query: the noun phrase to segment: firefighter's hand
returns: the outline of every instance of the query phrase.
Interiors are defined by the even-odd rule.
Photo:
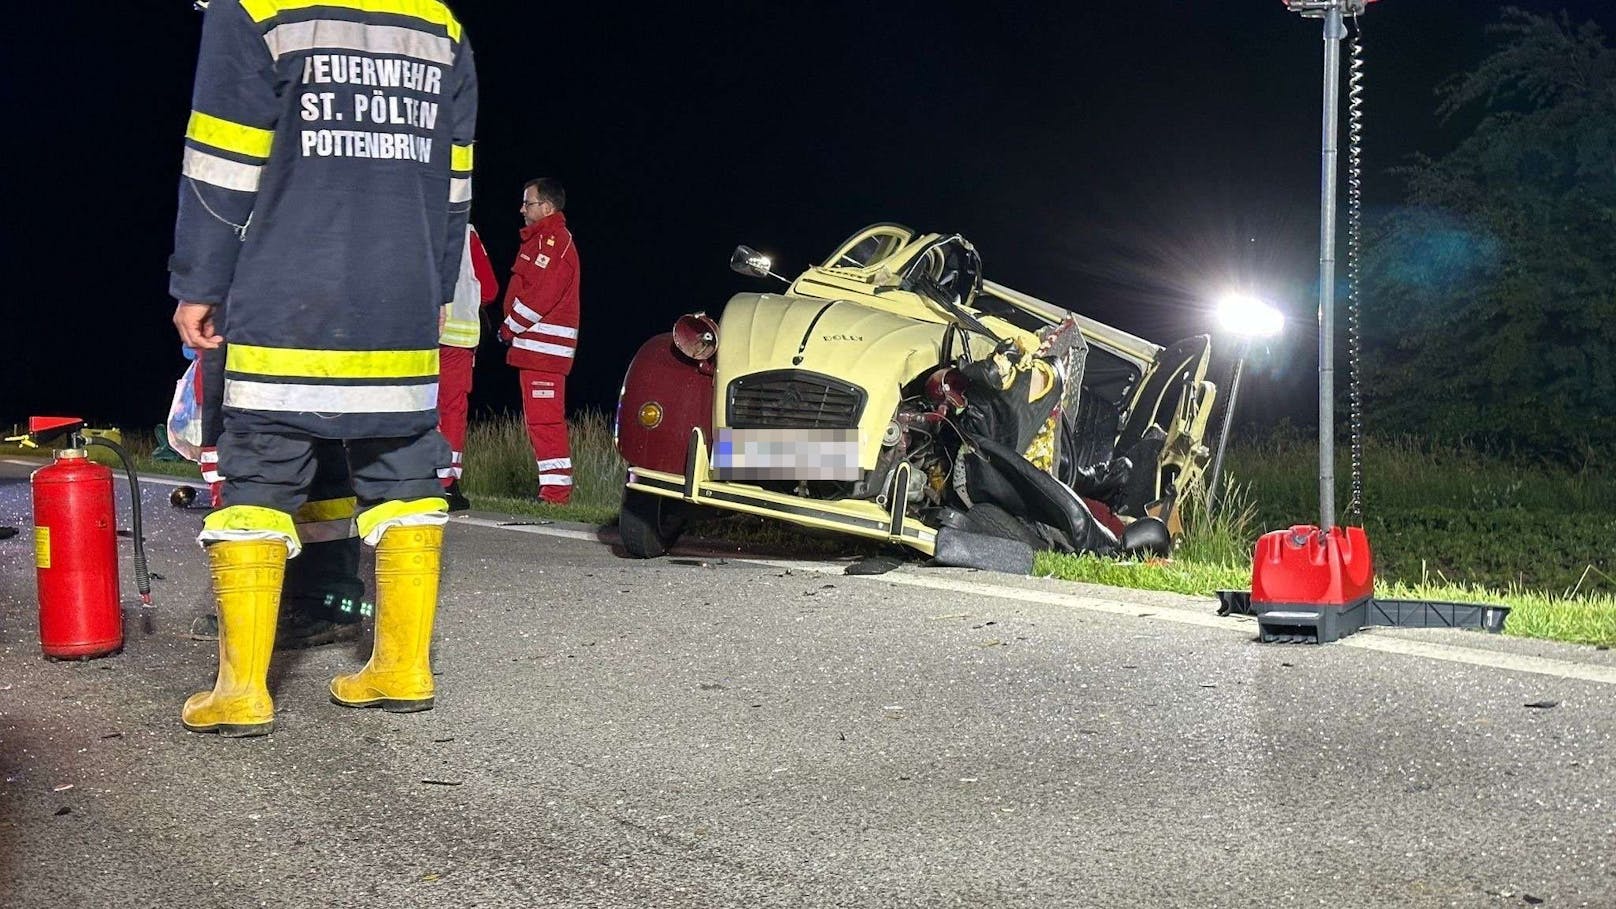
[[[180,301],[172,318],[184,345],[195,350],[209,350],[219,348],[225,339],[215,332],[213,317],[215,308],[213,304]]]
[[[506,345],[510,345],[515,336],[508,327],[501,323],[497,331],[497,335],[500,342]]]

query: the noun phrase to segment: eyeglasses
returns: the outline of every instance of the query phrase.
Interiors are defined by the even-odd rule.
[[[521,204],[521,208],[525,209],[530,206],[540,205],[544,204],[544,200],[529,201],[524,199]]]

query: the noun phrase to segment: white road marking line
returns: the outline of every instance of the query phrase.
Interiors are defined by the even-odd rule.
[[[460,515],[452,515],[450,524],[468,524],[500,530],[538,534],[597,543],[602,542],[601,534],[543,525],[516,524]]]
[[[161,485],[176,486],[206,487],[208,484],[199,479],[191,480],[182,480],[159,476],[153,476],[142,474],[140,478],[141,483],[149,482]]]
[[[1150,621],[1193,626],[1246,635],[1256,634],[1256,620],[1247,616],[1223,617],[1171,607],[1156,607],[1103,598],[938,577],[923,577],[896,572],[873,576],[846,576],[841,565],[728,555],[724,557],[763,566],[990,597],[1014,601],[1069,607]],[[1616,685],[1616,667],[1577,663],[1563,660],[1395,638],[1367,632],[1347,637],[1337,643],[1359,649],[1605,684]],[[457,516],[454,521],[482,526],[600,543],[601,536],[593,533],[546,526],[501,526],[500,522]]]
[[[1383,652],[1417,656],[1478,666],[1503,669],[1616,685],[1616,667],[1577,663],[1549,658],[1476,649],[1375,635],[1357,634],[1339,642],[1350,647]]]
[[[952,592],[985,595],[1022,602],[1035,602],[1048,605],[1067,606],[1133,618],[1149,618],[1174,623],[1252,634],[1255,630],[1255,621],[1247,616],[1231,616],[1225,617],[1185,610],[1175,607],[1154,607],[1149,605],[1073,594],[993,584],[989,582],[940,577],[925,577],[894,572],[877,576],[862,576],[867,579]],[[754,563],[775,567],[829,574],[843,575],[843,565],[832,566],[821,563],[752,559]],[[1151,612],[1149,616],[1141,616],[1141,612]]]
[[[988,596],[1018,602],[1032,602],[1249,635],[1254,633],[1255,620],[1242,616],[1221,617],[1169,607],[1158,607],[1149,615],[1139,614],[1151,606],[1101,598],[945,578],[928,578],[898,573],[864,577],[843,575],[843,566],[811,562],[755,558],[728,554],[724,557],[765,566],[953,592]],[[1616,685],[1616,667],[1577,663],[1549,658],[1505,653],[1360,633],[1340,640],[1340,644],[1359,649],[1598,683]],[[602,543],[602,534],[545,525],[513,525],[486,519],[456,515],[451,522],[588,542]],[[174,486],[195,484],[161,477],[141,476],[142,481]],[[36,462],[5,459],[5,463],[30,465]]]
[[[139,478],[142,483],[152,483],[173,486],[207,486],[200,479],[184,480],[146,474],[141,474]],[[0,463],[22,466],[45,467],[52,462],[15,459],[0,459]],[[116,489],[127,489],[127,481],[122,475],[121,467],[113,469],[115,473],[120,475],[115,477]]]

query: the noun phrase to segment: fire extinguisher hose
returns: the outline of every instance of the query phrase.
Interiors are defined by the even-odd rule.
[[[143,606],[152,607],[150,574],[144,547],[140,490],[138,474],[128,454],[119,444],[103,439],[86,439],[85,446],[100,446],[112,450],[121,461],[129,481],[131,493],[132,521],[131,530],[133,539],[136,580]]]

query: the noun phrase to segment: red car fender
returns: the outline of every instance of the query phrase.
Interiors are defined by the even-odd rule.
[[[626,373],[618,404],[616,441],[619,453],[630,466],[683,475],[691,427],[700,427],[708,439],[712,438],[714,383],[711,367],[693,362],[677,353],[672,342],[672,332],[651,337],[636,353]],[[660,419],[648,426],[641,413],[649,403],[660,407]]]

